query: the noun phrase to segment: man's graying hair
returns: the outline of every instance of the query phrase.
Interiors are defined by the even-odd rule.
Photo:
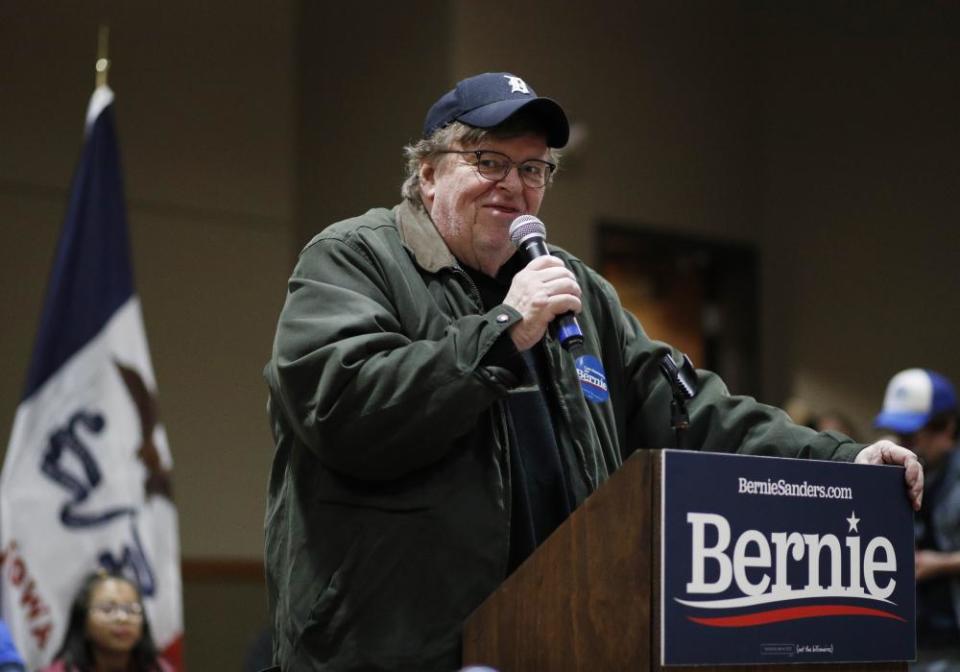
[[[491,129],[476,128],[457,121],[437,130],[429,137],[417,141],[404,147],[404,155],[407,161],[406,176],[401,188],[401,197],[418,207],[423,207],[420,195],[419,171],[422,160],[454,145],[465,147],[477,147],[489,138],[500,139],[509,139],[533,133],[544,135],[542,125],[534,118],[522,112],[514,115],[499,125]],[[551,147],[549,159],[555,163],[559,163],[559,154]],[[553,182],[551,173],[548,184]]]

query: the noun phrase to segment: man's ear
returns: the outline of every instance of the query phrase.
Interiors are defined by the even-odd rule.
[[[419,172],[419,181],[422,199],[426,202],[432,202],[436,189],[435,177],[436,179],[436,168],[430,161],[424,160],[420,163]]]

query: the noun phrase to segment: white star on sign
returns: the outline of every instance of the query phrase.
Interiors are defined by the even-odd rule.
[[[859,532],[858,527],[857,528],[860,519],[856,517],[855,512],[852,512],[850,517],[846,519],[850,526],[849,528],[849,532]]]

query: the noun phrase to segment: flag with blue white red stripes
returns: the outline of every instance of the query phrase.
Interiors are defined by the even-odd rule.
[[[15,641],[30,670],[49,663],[62,643],[72,600],[84,576],[100,568],[123,573],[139,584],[155,644],[170,662],[180,670],[183,626],[177,514],[171,495],[172,458],[157,410],[157,389],[132,273],[122,178],[114,122],[113,93],[105,84],[94,91],[87,114],[83,147],[51,273],[23,396],[17,410],[0,480],[0,607]]]

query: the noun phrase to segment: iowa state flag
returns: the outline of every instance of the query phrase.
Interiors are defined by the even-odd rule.
[[[112,91],[104,85],[95,90],[88,109],[83,150],[72,188],[65,224],[59,241],[25,389],[15,420],[0,480],[0,586],[2,613],[30,669],[50,662],[62,643],[70,604],[84,575],[101,567],[121,571],[140,584],[156,647],[180,670],[183,627],[177,514],[171,498],[172,461],[162,425],[158,422],[156,385],[132,274],[121,172],[114,124]]]

